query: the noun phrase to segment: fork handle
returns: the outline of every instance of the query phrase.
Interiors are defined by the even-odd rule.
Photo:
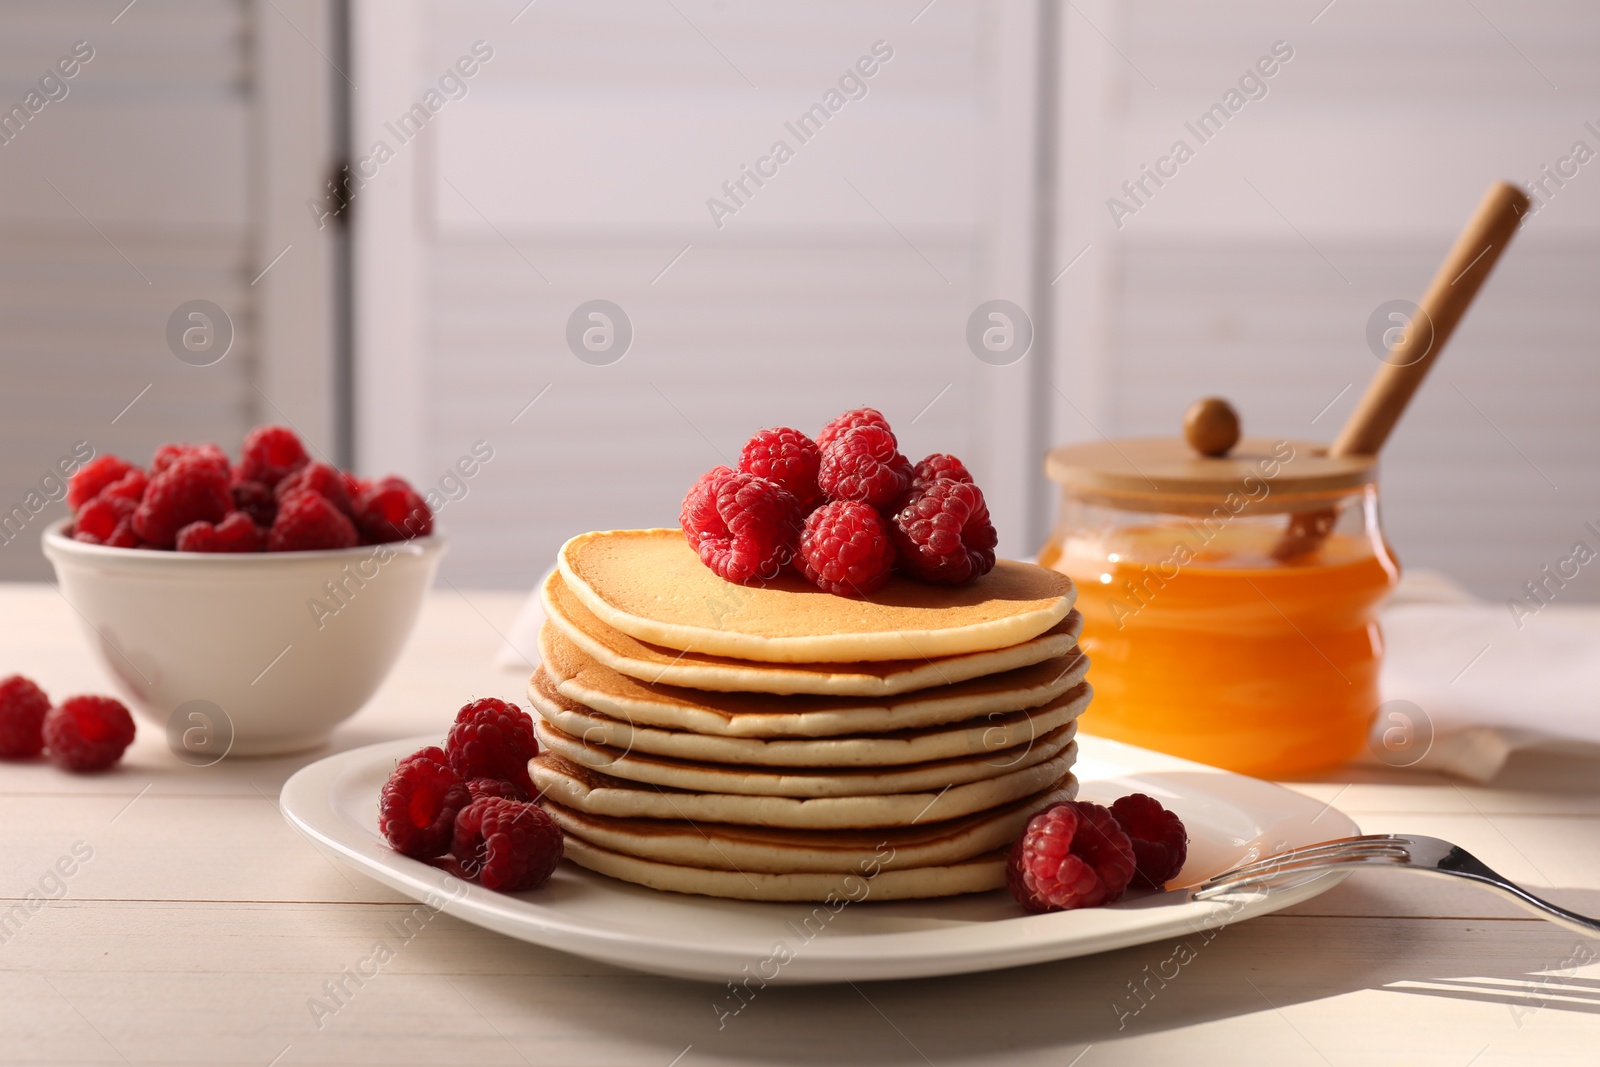
[[[1566,928],[1591,937],[1600,937],[1600,922],[1547,901],[1525,890],[1496,872],[1464,850],[1456,847],[1444,856],[1435,868],[1419,867],[1413,868],[1424,872],[1469,879],[1492,889],[1531,912]]]

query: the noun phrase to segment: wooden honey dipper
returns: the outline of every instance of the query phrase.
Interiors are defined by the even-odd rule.
[[[1364,394],[1327,453],[1330,457],[1375,456],[1386,441],[1411,398],[1440,353],[1524,217],[1531,202],[1522,191],[1509,183],[1499,182],[1490,187],[1439,268],[1420,303],[1415,317],[1390,348]],[[1225,402],[1208,399],[1191,408],[1185,424],[1186,435],[1196,450],[1208,455],[1223,455],[1238,437],[1237,419]],[[1273,549],[1272,557],[1281,561],[1296,559],[1319,549],[1338,519],[1337,508],[1292,513],[1288,527]]]

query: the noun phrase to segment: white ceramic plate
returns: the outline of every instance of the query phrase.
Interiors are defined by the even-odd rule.
[[[822,905],[739,902],[656,891],[610,879],[565,863],[542,888],[515,896],[492,892],[389,850],[377,830],[377,797],[398,759],[437,740],[435,736],[375,745],[328,757],[297,772],[281,791],[281,808],[289,822],[330,855],[416,900],[507,936],[641,971],[718,982],[755,980],[790,984],[910,978],[982,971],[1085,955],[1186,934],[1281,909],[1327,891],[1348,872],[1326,872],[1293,886],[1206,902],[1191,902],[1185,889],[1130,895],[1114,906],[1040,915],[1025,915],[1003,891],[932,901],[847,904],[834,913]],[[1079,736],[1082,798],[1107,804],[1128,792],[1147,792],[1180,815],[1191,837],[1188,862],[1174,886],[1191,886],[1227,868],[1282,849],[1358,833],[1355,823],[1336,809],[1273,784],[1092,736]]]

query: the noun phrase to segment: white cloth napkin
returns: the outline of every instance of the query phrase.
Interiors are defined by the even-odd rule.
[[[1442,771],[1479,781],[1493,779],[1515,749],[1558,745],[1567,752],[1600,755],[1600,608],[1550,603],[1533,612],[1514,612],[1507,604],[1478,601],[1442,575],[1423,571],[1406,575],[1380,617],[1386,648],[1380,686],[1384,702],[1374,729],[1370,758],[1393,766]]]
[[[1364,762],[1448,773],[1478,781],[1491,780],[1517,749],[1559,745],[1565,752],[1600,755],[1600,607],[1551,604],[1519,619],[1506,605],[1480,602],[1442,574],[1408,571],[1380,618],[1387,652],[1379,686],[1383,702]],[[496,666],[519,671],[539,662],[537,635],[545,618],[535,589],[514,622],[496,658]]]

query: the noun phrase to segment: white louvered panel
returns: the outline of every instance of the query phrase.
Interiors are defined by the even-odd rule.
[[[0,425],[0,509],[9,512],[79,440],[141,462],[164,440],[214,440],[234,449],[255,416],[255,395],[249,384],[255,328],[248,269],[253,253],[247,220],[249,108],[247,9],[238,4],[145,0],[115,22],[106,4],[29,2],[9,5],[0,15],[0,102],[8,107],[77,40],[89,40],[96,54],[70,83],[67,98],[48,104],[0,154]],[[236,339],[227,358],[208,369],[188,366],[172,356],[165,339],[166,318],[182,301],[209,298],[229,311]],[[66,510],[57,502],[31,521],[25,533],[0,548],[0,579],[39,578],[49,571],[37,547],[38,530]]]
[[[441,70],[480,37],[497,49],[463,99],[446,105],[426,152],[424,210],[431,226],[426,261],[427,464],[436,478],[478,438],[492,442],[497,456],[441,516],[455,543],[445,573],[460,584],[526,585],[538,577],[564,539],[585,529],[674,523],[683,492],[709,466],[732,461],[753,428],[784,423],[812,431],[845,408],[869,403],[886,410],[913,459],[935,450],[961,453],[983,478],[992,466],[979,408],[998,371],[977,362],[963,342],[967,314],[991,293],[984,282],[996,254],[985,231],[989,182],[983,150],[994,123],[994,32],[976,4],[942,4],[912,26],[913,10],[898,4],[679,5],[715,45],[714,50],[668,4],[542,2],[509,27],[506,4],[429,8],[430,70]],[[880,38],[896,49],[861,99],[852,101],[719,231],[703,202],[780,137],[797,144],[782,123],[805,110]],[[586,366],[566,349],[563,329],[573,307],[593,297],[614,300],[628,310],[636,335],[627,357],[610,367]],[[551,390],[513,426],[509,420],[548,383]],[[693,248],[653,283],[686,244]],[[759,87],[752,90],[717,50]]]

